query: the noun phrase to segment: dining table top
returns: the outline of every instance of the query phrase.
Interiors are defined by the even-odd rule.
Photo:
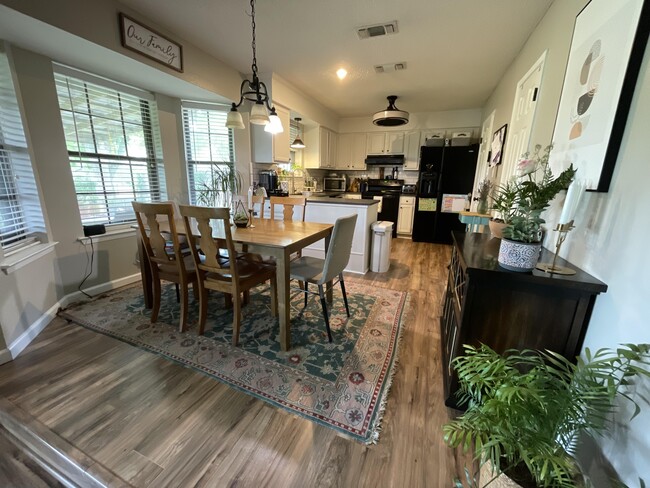
[[[318,233],[324,237],[332,233],[333,224],[297,221],[289,221],[253,218],[253,226],[245,227],[241,227],[231,226],[231,234],[234,241],[244,243],[260,245],[268,247],[274,247],[285,248],[301,242],[304,238],[313,236]],[[219,238],[225,237],[224,229],[217,224],[213,229],[213,236]]]

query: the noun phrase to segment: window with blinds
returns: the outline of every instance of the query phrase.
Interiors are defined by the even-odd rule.
[[[75,73],[58,67],[55,78],[61,114],[82,224],[111,224],[131,221],[135,219],[131,204],[133,200],[144,202],[165,200],[166,196],[161,143],[156,104],[150,94],[105,80],[95,79],[84,73]]]
[[[206,205],[210,206],[223,204],[227,199],[222,197],[220,188],[225,188],[223,181],[234,176],[234,164],[235,158],[233,130],[225,127],[227,113],[227,109],[183,102],[183,120],[185,147],[191,204]]]
[[[33,242],[38,233],[45,233],[45,227],[37,188],[34,176],[12,78],[9,62],[6,54],[0,50],[0,246],[5,255]]]

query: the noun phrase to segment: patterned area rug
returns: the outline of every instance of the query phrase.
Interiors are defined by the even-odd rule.
[[[178,332],[180,306],[177,302],[173,284],[163,285],[163,298],[158,323],[150,324],[150,313],[144,306],[141,288],[137,285],[118,290],[89,301],[73,305],[58,315],[91,329],[121,340],[204,373],[237,389],[313,421],[329,427],[366,444],[378,441],[380,423],[397,359],[397,348],[408,300],[408,293],[374,287],[350,280],[345,282],[352,317],[347,318],[339,286],[335,287],[330,322],[334,339],[333,344],[328,342],[319,300],[311,295],[307,307],[303,309],[303,294],[295,294],[291,301],[291,351],[281,352],[278,340],[279,328],[277,319],[271,316],[269,287],[263,286],[251,290],[250,304],[244,306],[239,348],[231,345],[232,309],[226,309],[223,295],[211,291],[205,334],[197,337],[195,325],[183,334]],[[196,324],[199,306],[190,296],[189,323]]]

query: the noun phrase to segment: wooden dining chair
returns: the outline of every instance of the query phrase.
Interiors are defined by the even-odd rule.
[[[307,304],[308,293],[314,293],[308,290],[309,283],[316,284],[322,307],[329,342],[332,342],[332,338],[324,289],[325,284],[338,278],[342,293],[347,315],[349,318],[350,312],[344,282],[343,271],[349,261],[357,215],[356,214],[336,219],[325,259],[310,257],[302,257],[290,263],[290,278],[304,283],[304,287],[300,285],[305,297],[305,308]]]
[[[208,303],[207,290],[216,290],[232,297],[233,307],[233,335],[232,342],[235,347],[238,343],[241,323],[241,294],[270,279],[271,295],[271,311],[274,317],[278,315],[277,308],[276,277],[275,268],[245,259],[238,259],[231,233],[229,208],[215,208],[180,205],[180,212],[183,218],[186,233],[191,243],[192,254],[197,272],[199,295],[199,322],[198,335],[204,334]],[[213,226],[218,226],[224,233],[225,239],[213,239]],[[225,250],[229,258],[227,266],[223,264],[221,250]]]
[[[143,203],[133,201],[132,205],[136,216],[139,232],[152,275],[153,300],[151,318],[152,323],[156,322],[159,314],[161,298],[161,280],[169,281],[180,285],[180,299],[181,307],[179,328],[182,333],[187,327],[188,287],[189,283],[196,284],[197,278],[193,259],[179,239],[176,229],[174,215],[174,206],[170,203]]]
[[[275,205],[283,205],[283,221],[289,221],[293,220],[294,207],[302,207],[302,221],[305,222],[306,206],[307,202],[306,197],[286,197],[270,196],[270,205],[271,209],[270,218],[275,219]]]
[[[265,200],[264,196],[260,195],[253,195],[252,200],[254,215],[261,219],[265,218],[265,210],[264,208]]]

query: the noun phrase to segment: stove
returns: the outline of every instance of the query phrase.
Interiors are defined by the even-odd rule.
[[[362,198],[380,200],[380,211],[378,215],[378,220],[393,222],[393,237],[397,237],[397,223],[399,211],[399,200],[404,180],[394,179],[369,179],[362,183]]]

